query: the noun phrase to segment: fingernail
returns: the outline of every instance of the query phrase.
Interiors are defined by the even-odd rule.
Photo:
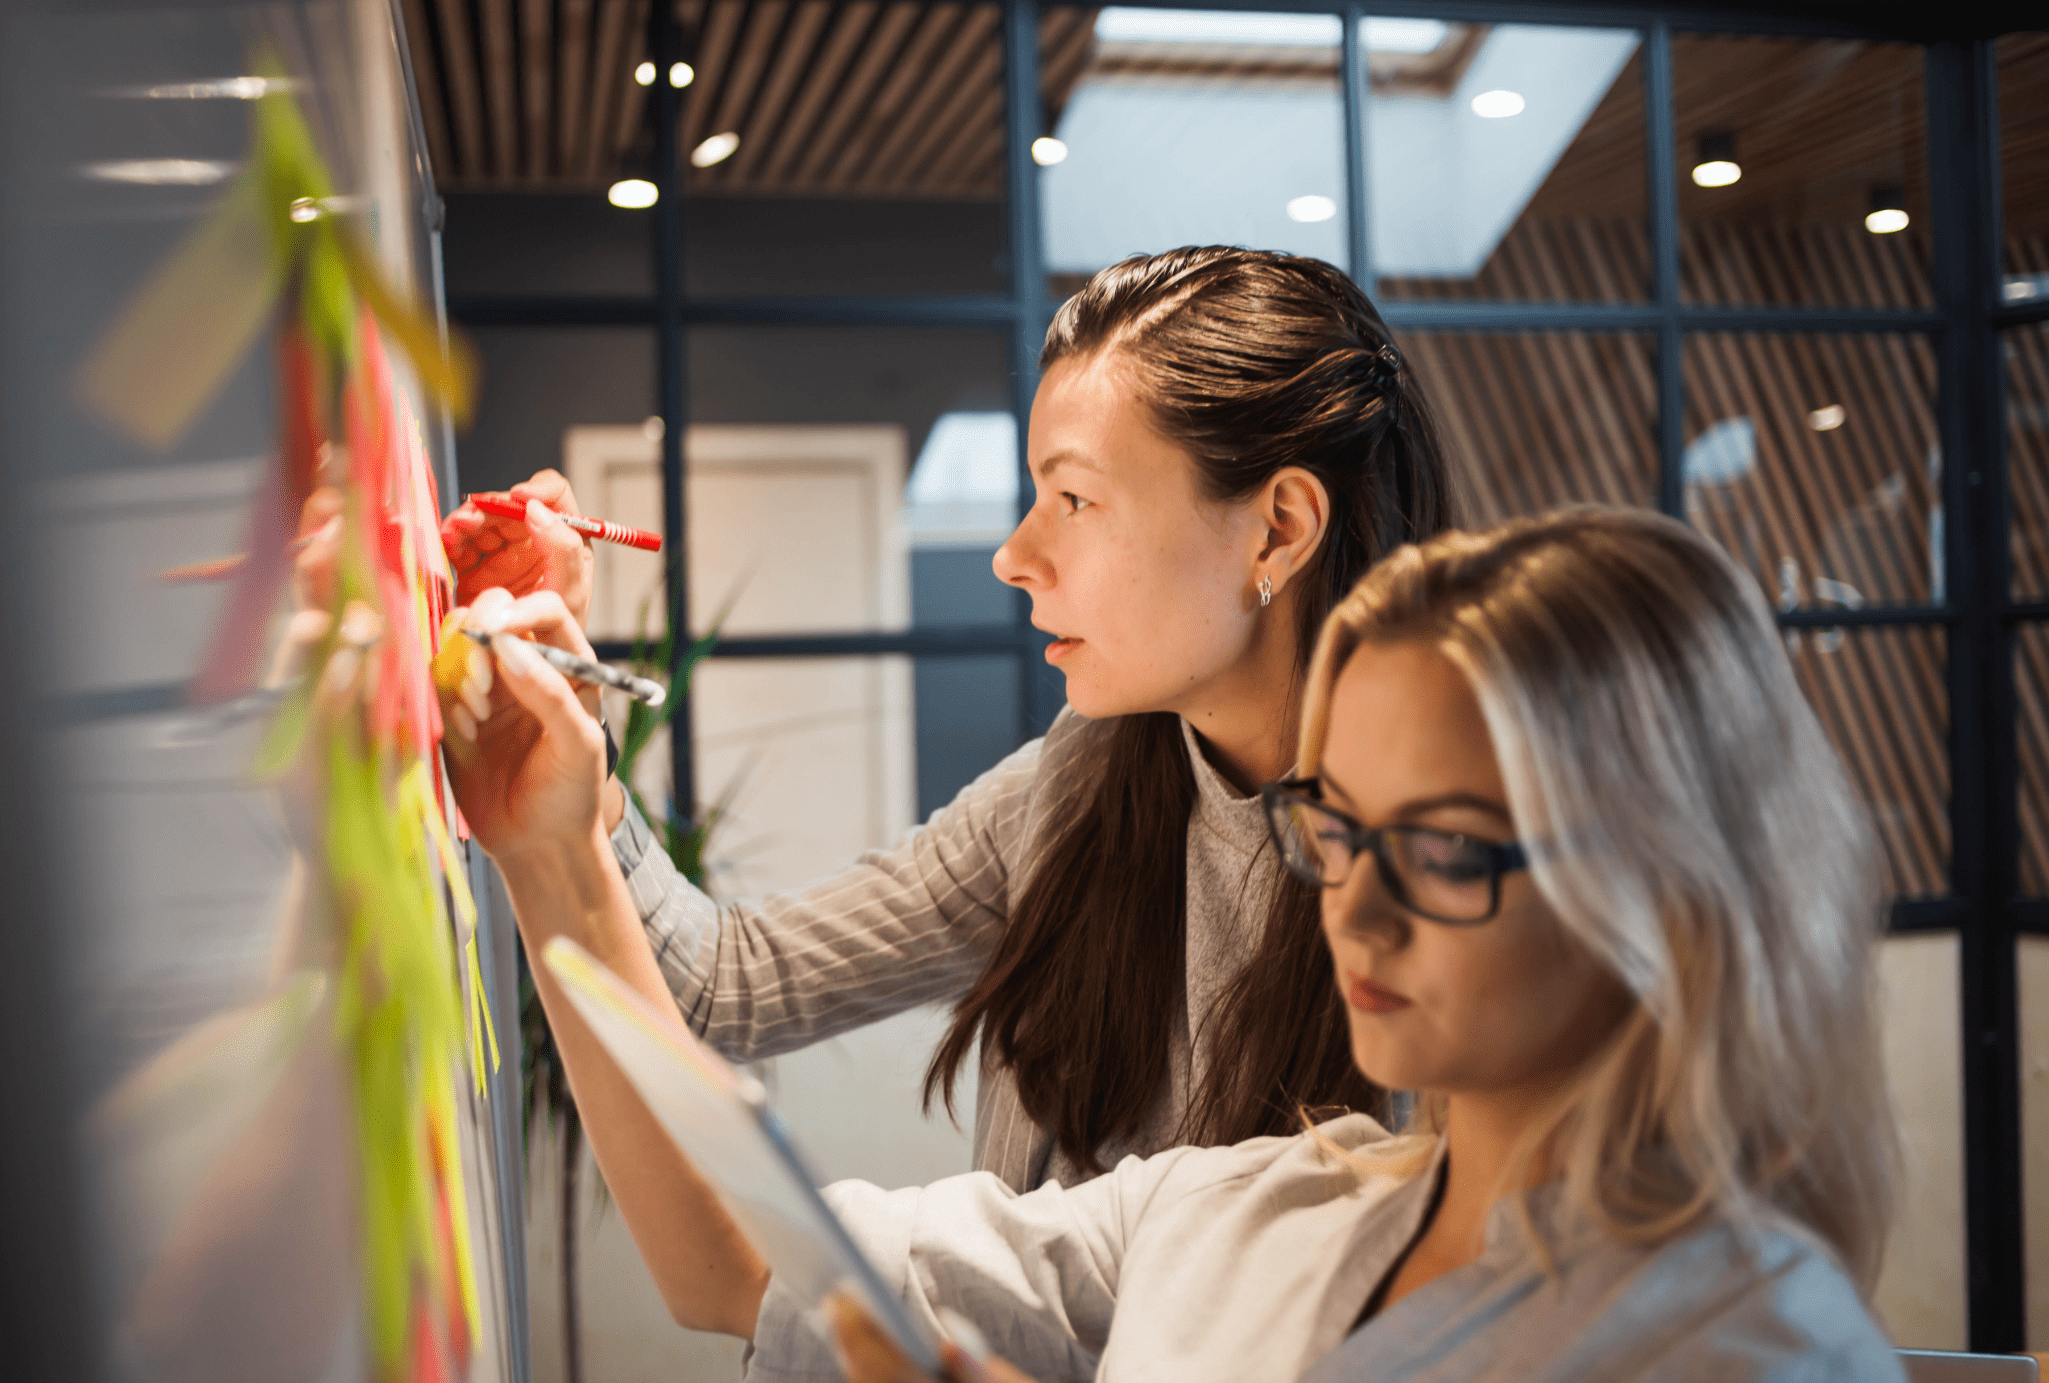
[[[477,726],[474,719],[464,705],[459,702],[450,708],[448,717],[450,727],[463,741],[474,741],[477,736]]]
[[[488,694],[493,684],[493,662],[488,652],[481,647],[472,647],[467,662],[467,681],[473,683],[483,692]]]
[[[529,528],[543,531],[552,529],[558,525],[559,520],[552,510],[538,500],[528,499],[526,509],[526,521]]]
[[[338,536],[342,528],[343,520],[342,515],[338,514],[330,518],[314,535],[314,541],[324,543],[332,540]]]
[[[465,678],[459,689],[458,695],[463,706],[467,708],[480,726],[490,718],[491,710],[488,694],[477,688],[475,683]]]

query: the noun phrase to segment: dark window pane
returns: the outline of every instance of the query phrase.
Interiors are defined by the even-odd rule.
[[[1798,680],[1868,805],[1887,863],[1887,893],[1898,898],[1937,895],[1947,892],[1950,852],[1947,734],[1949,711],[1945,678],[1946,636],[1940,629],[1787,630],[1784,634]]]
[[[2038,324],[2007,330],[2000,338],[2006,373],[2007,449],[2012,502],[2012,587],[2015,598],[2040,599],[2049,594],[2049,325]]]
[[[1932,303],[1922,87],[1923,49],[1910,44],[1750,37],[1678,36],[1673,41],[1682,296],[1703,303],[1805,303],[1874,306]]]
[[[1014,656],[919,657],[914,672],[918,813],[921,820],[953,800],[960,790],[1020,745],[1018,703],[1020,690],[1018,661]]]
[[[760,197],[717,195],[693,199],[685,219],[685,293],[697,297],[910,293],[1000,293],[1008,290],[1005,205],[988,199],[943,201],[915,198]]]
[[[545,467],[563,468],[565,431],[580,425],[643,425],[656,410],[656,337],[645,328],[534,328],[494,327],[466,332],[477,352],[481,376],[476,413],[470,430],[457,440],[458,476],[464,490],[502,489]]]
[[[1642,69],[1637,31],[1525,25],[1457,25],[1430,20],[1364,20],[1373,82],[1368,117],[1368,168],[1372,248],[1382,297],[1633,301],[1647,296],[1649,276]],[[1434,52],[1403,54],[1398,47],[1420,47],[1432,27],[1442,35]]]
[[[2049,33],[2009,33],[1996,40],[2002,172],[2001,201],[2004,218],[2005,301],[2021,304],[2049,299]]]
[[[1775,606],[1915,604],[1941,599],[1940,458],[1933,407],[1936,361],[1927,340],[1909,335],[1775,335],[1727,333],[1688,336],[1684,347],[1687,516],[1754,573]]]
[[[652,211],[623,209],[609,204],[602,185],[567,191],[467,191],[452,189],[446,192],[443,255],[446,290],[451,301],[490,296],[648,295],[653,293]]]
[[[1013,621],[1013,590],[995,577],[992,565],[995,546],[918,545],[914,542],[911,552],[912,623],[919,628],[1006,625]]]
[[[1653,507],[1657,497],[1656,400],[1652,339],[1640,334],[1537,332],[1492,334],[1419,332],[1398,335],[1400,345],[1433,407],[1452,463],[1462,472],[1471,522],[1475,526],[1576,501]]]
[[[1063,297],[1091,272],[1135,252],[1157,252],[1188,244],[1231,244],[1299,253],[1346,265],[1346,197],[1339,70],[1342,26],[1332,14],[1074,8],[1048,10],[1040,38],[1049,134],[1033,148],[1039,164],[1045,256],[1054,296]]]
[[[695,40],[694,80],[685,93],[682,138],[691,207],[687,239],[690,292],[707,295],[837,292],[998,292],[1005,286],[1005,143],[1001,11],[995,4],[752,4],[737,0],[700,0],[682,7]]]

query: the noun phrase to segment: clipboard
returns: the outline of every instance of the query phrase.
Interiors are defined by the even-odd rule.
[[[817,1184],[759,1081],[736,1070],[696,1039],[673,1012],[659,1011],[575,942],[559,936],[544,947],[542,959],[678,1148],[709,1181],[782,1284],[807,1305],[810,1324],[829,1338],[820,1307],[835,1289],[852,1294],[911,1361],[933,1378],[943,1375],[938,1338],[906,1310],[820,1195]]]

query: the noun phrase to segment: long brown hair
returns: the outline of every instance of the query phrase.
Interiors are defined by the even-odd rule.
[[[1429,409],[1370,300],[1346,275],[1320,260],[1232,248],[1189,248],[1128,259],[1100,272],[1054,316],[1039,369],[1116,350],[1130,366],[1157,430],[1192,453],[1201,489],[1215,502],[1247,498],[1284,466],[1309,470],[1330,492],[1332,515],[1298,600],[1298,683],[1324,616],[1380,556],[1451,525],[1452,488]],[[1120,716],[1072,814],[1034,866],[982,978],[960,1002],[925,1077],[926,1105],[942,1092],[950,1108],[956,1076],[978,1040],[1014,1075],[1023,1108],[1079,1166],[1101,1171],[1095,1150],[1138,1129],[1166,1085],[1173,1026],[1185,989],[1186,834],[1197,791],[1176,714]],[[1386,1096],[1357,1073],[1312,891],[1279,871],[1255,952],[1210,1015],[1216,1059],[1192,1097],[1180,1138],[1215,1145],[1295,1129],[1298,1109],[1338,1106],[1383,1113]]]

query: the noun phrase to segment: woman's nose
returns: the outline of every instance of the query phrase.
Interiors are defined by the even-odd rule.
[[[1048,584],[1049,569],[1039,551],[1032,532],[1037,508],[1027,513],[1010,536],[997,550],[992,561],[992,569],[999,580],[1014,586],[1025,587]]]
[[[1327,905],[1334,913],[1333,919],[1345,935],[1385,949],[1399,949],[1409,942],[1413,925],[1409,914],[1390,894],[1381,879],[1377,863],[1371,853],[1362,853],[1354,862],[1346,881],[1327,895]]]

